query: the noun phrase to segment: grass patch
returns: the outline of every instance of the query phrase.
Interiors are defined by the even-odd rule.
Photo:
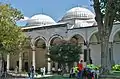
[[[120,76],[120,71],[118,72],[114,72],[110,75],[119,76]]]

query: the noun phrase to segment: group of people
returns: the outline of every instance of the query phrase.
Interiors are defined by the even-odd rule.
[[[60,68],[59,67],[56,71],[55,67],[52,67],[52,74],[58,73],[60,76],[62,69]]]
[[[33,66],[29,69],[28,74],[28,75],[30,79],[34,79],[35,72],[34,71],[34,66]],[[44,67],[39,69],[42,77],[43,75],[44,77],[46,70],[46,68]],[[37,75],[37,74],[36,73],[36,75]]]
[[[29,70],[28,75],[30,79],[34,79],[34,66],[32,66]]]
[[[83,62],[83,60],[81,60],[79,64],[78,62],[78,65],[71,68],[70,72],[70,76],[68,77],[72,78],[73,76],[73,78],[77,77],[77,79],[99,79],[97,78],[98,76],[97,72],[98,72],[97,68],[93,69],[90,68],[86,66],[87,67],[84,67]]]
[[[46,71],[46,68],[44,67],[42,68],[40,68],[41,75],[44,76]]]

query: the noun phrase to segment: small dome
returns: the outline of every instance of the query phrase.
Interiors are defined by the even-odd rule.
[[[46,15],[40,14],[36,15],[35,15],[31,17],[28,21],[27,25],[45,25],[52,24],[56,23],[52,18]]]
[[[67,11],[65,15],[63,16],[62,21],[68,20],[71,19],[86,19],[84,20],[88,19],[92,19],[95,18],[95,15],[89,10],[85,8],[81,7],[76,7],[74,8],[73,8]]]

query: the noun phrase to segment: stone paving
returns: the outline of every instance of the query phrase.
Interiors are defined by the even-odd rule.
[[[29,79],[28,76],[27,72],[26,74],[24,73],[25,74],[21,73],[23,74],[18,74],[11,72],[7,73],[10,75],[6,77],[8,78],[5,79]],[[35,79],[39,78],[53,76],[51,75],[46,75],[42,76],[39,74],[38,74],[34,75],[34,77]],[[0,79],[1,79],[1,78],[0,77]],[[4,78],[3,77],[3,79],[4,79]]]
[[[6,78],[4,77],[0,77],[0,79],[29,79],[28,77],[18,76],[20,77],[15,76],[7,75]],[[44,76],[36,76],[33,78],[38,79],[43,77],[47,77],[52,75],[46,75]]]

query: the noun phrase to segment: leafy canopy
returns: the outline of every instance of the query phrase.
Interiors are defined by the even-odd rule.
[[[60,63],[72,63],[80,61],[79,60],[79,54],[83,53],[81,51],[81,46],[75,45],[76,44],[72,44],[66,43],[68,44],[64,44],[54,45],[50,47],[50,54],[48,55],[51,59],[53,61]]]
[[[19,11],[16,9],[12,7],[8,4],[6,4],[0,3],[0,51],[13,52],[17,51],[18,48],[20,43],[24,41],[25,37],[25,36],[22,31],[20,27],[17,27],[16,22],[16,21],[21,19],[22,17],[23,19],[23,16],[20,11]]]
[[[103,19],[101,20],[104,20],[105,16],[105,13],[106,15],[108,11],[107,11],[109,8],[109,12],[113,13],[113,10],[115,10],[115,17],[113,14],[114,18],[114,21],[120,21],[120,0],[93,0],[94,4],[94,10],[95,8],[99,6],[100,10],[101,13],[99,14],[101,14]],[[100,12],[98,11],[99,12],[95,12],[96,13]],[[97,10],[96,11],[99,9],[97,8]],[[111,8],[110,9],[110,7],[111,7]],[[102,22],[103,22],[104,21],[102,21]]]

